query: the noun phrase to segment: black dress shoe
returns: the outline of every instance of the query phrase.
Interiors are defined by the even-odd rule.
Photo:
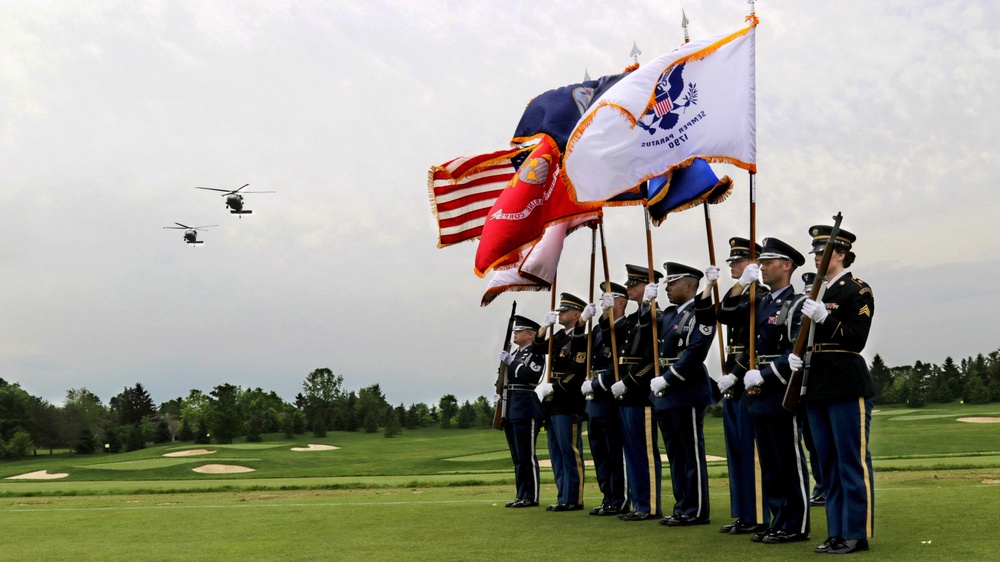
[[[826,541],[822,544],[814,549],[814,553],[827,553],[832,545],[839,543],[844,540],[839,537],[828,537]]]
[[[504,507],[508,508],[515,507],[515,503],[516,504],[521,501],[520,499],[516,499],[509,502],[505,503]]]
[[[826,552],[830,554],[848,554],[856,552],[865,551],[869,550],[868,539],[856,539],[849,540],[843,539],[836,543],[832,544]]]
[[[646,512],[636,511],[631,511],[631,512],[617,516],[624,521],[644,521],[649,520],[655,518],[655,516],[651,514]]]
[[[737,520],[730,524],[725,525],[720,528],[720,533],[731,533],[733,528],[734,528],[741,524],[741,520],[737,519]]]
[[[590,515],[601,516],[606,516],[617,515],[620,513],[620,509],[616,507],[606,505],[602,505],[598,507],[593,509],[589,513]]]
[[[573,511],[580,510],[584,508],[584,504],[576,504],[559,503],[547,506],[546,510],[551,511],[555,511],[559,512],[566,511]]]
[[[733,528],[730,530],[730,534],[749,534],[768,530],[768,525],[764,524],[739,522],[738,524],[734,524]]]
[[[763,542],[766,537],[776,531],[770,529],[766,529],[755,533],[751,537],[751,541],[754,542],[759,543]]]
[[[668,526],[680,527],[681,526],[691,526],[709,524],[711,519],[704,517],[701,518],[688,515],[675,515],[673,516],[664,518],[660,520],[660,524]]]
[[[524,499],[519,499],[512,505],[508,507],[517,508],[536,507],[539,505],[538,502]]]
[[[788,533],[782,530],[778,530],[763,537],[762,542],[768,544],[780,544],[804,541],[808,539],[808,535],[804,533]]]
[[[809,506],[824,506],[826,502],[825,495],[821,494],[816,494],[811,497],[809,501]]]

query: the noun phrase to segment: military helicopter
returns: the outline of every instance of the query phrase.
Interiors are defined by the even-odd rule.
[[[232,214],[242,215],[243,214],[251,214],[253,210],[244,210],[243,205],[243,197],[240,191],[250,184],[246,184],[235,190],[231,190],[209,187],[195,187],[199,189],[223,192],[223,196],[226,197],[226,205]],[[253,193],[276,193],[273,191],[246,191],[242,194]]]
[[[174,223],[178,226],[172,226],[162,227],[165,229],[185,229],[185,232],[182,239],[189,244],[201,244],[204,242],[197,240],[197,231],[212,227],[219,226],[217,225],[212,225],[192,227],[178,223]]]

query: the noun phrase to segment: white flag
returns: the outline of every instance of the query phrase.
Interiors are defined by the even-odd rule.
[[[696,157],[711,162],[725,162],[756,172],[755,121],[755,23],[734,33],[692,42],[635,70],[608,91],[584,114],[570,138],[564,156],[564,182],[576,201],[583,202],[603,201],[637,186],[647,180],[688,164]]]

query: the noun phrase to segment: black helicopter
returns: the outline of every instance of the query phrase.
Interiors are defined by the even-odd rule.
[[[219,226],[217,225],[212,225],[192,227],[178,223],[174,223],[178,226],[172,226],[162,227],[165,229],[185,229],[185,232],[182,239],[189,244],[201,244],[204,242],[197,240],[197,231],[212,227]]]
[[[244,210],[243,205],[243,197],[240,191],[250,184],[246,184],[235,190],[231,190],[209,187],[195,187],[199,189],[223,192],[223,196],[226,197],[226,205],[232,214],[242,215],[243,214],[251,214],[253,210]],[[247,191],[242,194],[255,193],[276,193],[273,191]]]

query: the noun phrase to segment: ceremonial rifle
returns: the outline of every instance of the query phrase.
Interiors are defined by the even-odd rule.
[[[804,378],[807,373],[811,359],[812,350],[806,351],[806,344],[811,328],[811,319],[803,316],[801,325],[793,352],[797,356],[803,359],[803,368],[792,373],[788,382],[782,404],[785,409],[793,413],[798,413],[800,406],[801,396],[804,390]],[[824,248],[822,259],[817,271],[810,293],[810,299],[816,300],[826,277],[834,246],[834,242],[839,233],[842,216],[840,212],[833,218],[835,223]]]
[[[507,395],[506,383],[508,366],[505,362],[501,361],[498,370],[498,375],[496,383],[496,394],[500,396],[498,401],[493,419],[492,428],[499,430],[503,430],[502,420],[506,412]],[[515,321],[516,301],[512,303],[512,309],[507,328],[504,343],[504,351],[509,352],[510,348],[512,334]]]

